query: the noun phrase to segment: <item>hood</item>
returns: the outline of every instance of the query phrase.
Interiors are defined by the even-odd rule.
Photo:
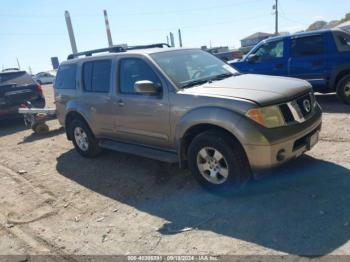
[[[298,96],[312,90],[311,86],[307,81],[292,78],[260,75],[247,74],[245,75],[234,76],[223,80],[205,84],[186,89],[182,92],[186,94],[210,96],[228,97],[244,99],[252,101],[262,106],[264,106],[281,103],[292,100]]]

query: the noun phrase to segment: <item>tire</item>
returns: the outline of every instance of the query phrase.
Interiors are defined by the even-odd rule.
[[[41,124],[34,125],[32,128],[33,131],[38,134],[45,134],[49,132],[49,127],[48,125],[44,123],[39,123]]]
[[[339,82],[337,86],[337,95],[340,100],[344,103],[350,105],[350,75],[346,75],[348,76],[343,77]]]
[[[252,174],[248,160],[242,147],[238,142],[224,132],[212,131],[207,131],[194,138],[188,149],[188,155],[187,155],[189,167],[196,180],[206,189],[217,193],[224,192],[232,192],[237,189],[241,189],[249,180]],[[209,156],[209,160],[205,158]]]
[[[94,136],[92,132],[88,126],[83,120],[79,119],[75,119],[69,124],[68,128],[68,132],[70,132],[70,136],[72,139],[75,148],[78,153],[82,156],[88,158],[92,158],[97,156],[101,151],[101,149],[98,144],[98,141]]]

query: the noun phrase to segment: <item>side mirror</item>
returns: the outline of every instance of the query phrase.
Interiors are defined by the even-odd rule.
[[[246,59],[248,63],[254,63],[258,60],[258,56],[255,54],[249,54],[251,55],[247,56],[247,59]]]
[[[155,96],[159,94],[160,92],[160,87],[156,84],[151,81],[147,80],[141,80],[143,81],[139,81],[135,82],[134,87],[135,91],[140,94],[144,95]]]

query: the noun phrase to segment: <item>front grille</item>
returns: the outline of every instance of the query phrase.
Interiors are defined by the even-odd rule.
[[[295,122],[299,122],[300,123],[305,121],[311,116],[314,111],[316,104],[314,94],[310,92],[310,93],[305,94],[289,102],[279,105],[279,107],[284,118],[286,124],[290,124]]]
[[[308,94],[296,99],[296,103],[297,103],[300,109],[303,116],[306,117],[310,114],[311,114],[312,110],[312,100],[310,94]]]
[[[292,113],[287,104],[282,104],[281,106],[280,104],[280,109],[284,118],[284,119],[287,124],[295,121]]]

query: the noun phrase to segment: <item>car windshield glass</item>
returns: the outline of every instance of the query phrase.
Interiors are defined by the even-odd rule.
[[[238,72],[230,66],[214,56],[202,50],[180,50],[176,51],[156,53],[151,55],[155,61],[175,83],[179,87],[187,87],[199,84],[202,84],[208,81],[220,80],[238,74]]]

